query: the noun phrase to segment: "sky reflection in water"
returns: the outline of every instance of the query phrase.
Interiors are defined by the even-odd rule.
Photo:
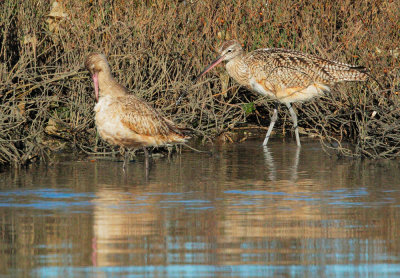
[[[142,162],[130,163],[126,172],[122,171],[121,163],[108,161],[62,161],[52,166],[38,166],[24,171],[1,173],[2,183],[0,193],[0,276],[76,277],[114,276],[119,277],[326,277],[398,277],[400,273],[400,233],[399,229],[400,199],[400,174],[398,162],[340,160],[323,152],[317,143],[305,141],[301,149],[290,143],[271,141],[268,148],[262,148],[257,140],[239,144],[212,147],[216,155],[208,156],[187,151],[170,159],[156,159],[146,180]]]

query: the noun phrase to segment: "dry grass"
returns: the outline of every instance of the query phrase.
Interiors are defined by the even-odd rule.
[[[93,120],[93,89],[86,71],[82,68],[85,56],[92,51],[101,51],[107,55],[115,75],[120,82],[161,110],[174,121],[195,128],[206,141],[245,122],[266,126],[269,122],[270,102],[251,93],[230,80],[222,66],[197,84],[192,85],[191,81],[215,56],[215,48],[225,40],[233,38],[240,40],[248,51],[261,47],[283,47],[314,53],[327,58],[367,66],[385,89],[380,91],[373,82],[357,85],[341,85],[330,95],[310,103],[296,105],[300,120],[299,124],[308,134],[313,133],[325,141],[351,141],[355,149],[341,149],[342,153],[353,156],[382,157],[397,157],[400,151],[399,97],[400,85],[400,3],[396,1],[359,1],[341,0],[335,3],[328,1],[222,1],[133,1],[88,1],[70,0],[60,1],[60,8],[49,15],[52,5],[49,1],[28,1],[6,0],[0,3],[0,111],[0,164],[24,164],[36,158],[44,158],[53,150],[62,149],[64,141],[74,150],[91,152],[98,151],[109,151],[109,146],[97,138]],[[173,105],[178,97],[189,85],[189,94],[178,108]],[[277,128],[290,128],[290,121],[280,120]],[[280,119],[288,119],[286,109],[280,109]]]

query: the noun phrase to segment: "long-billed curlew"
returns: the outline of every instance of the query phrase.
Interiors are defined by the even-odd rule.
[[[300,146],[300,141],[297,123],[297,116],[291,105],[294,102],[302,102],[321,95],[325,92],[330,90],[330,86],[338,82],[345,81],[365,81],[369,75],[364,67],[351,65],[335,61],[328,60],[312,55],[285,49],[273,48],[257,49],[245,55],[241,45],[236,40],[231,40],[223,43],[219,51],[220,56],[202,71],[196,80],[223,61],[227,61],[226,65],[226,69],[229,75],[235,79],[239,84],[243,85],[264,96],[268,96],[278,102],[286,104],[290,112],[294,126],[297,145]],[[278,116],[277,111],[277,106],[275,106],[271,120],[263,145],[267,145],[272,130]]]
[[[113,77],[108,63],[106,58],[103,54],[93,53],[86,58],[85,65],[92,76],[95,89],[95,95],[97,103],[94,109],[96,113],[95,120],[98,132],[103,139],[109,143],[127,148],[143,148],[145,155],[145,165],[148,170],[149,161],[149,155],[146,147],[185,143],[189,137],[184,134],[184,129],[178,127],[171,121],[165,118],[152,107],[144,101],[135,96],[128,93],[128,89],[118,83]],[[125,157],[123,166],[125,169],[126,157]]]

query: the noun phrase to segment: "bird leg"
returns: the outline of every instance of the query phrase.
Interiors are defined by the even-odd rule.
[[[124,149],[124,155],[123,170],[125,171],[127,161],[129,160],[129,156],[128,151],[127,149]]]
[[[150,157],[149,156],[149,152],[145,146],[143,149],[144,150],[145,158],[145,166],[146,174],[149,170],[149,164],[150,166],[149,161]]]
[[[266,146],[268,142],[269,138],[275,123],[276,122],[278,117],[277,108],[278,104],[276,102],[274,105],[273,116],[271,117],[271,121],[266,135],[265,139],[263,143],[263,146]]]
[[[290,103],[286,103],[287,106],[291,115],[295,131],[296,140],[297,144],[297,146],[301,146],[300,142],[299,133],[298,129],[297,116]]]
[[[170,161],[172,152],[173,151],[173,147],[171,146],[167,146],[168,156],[168,161]],[[177,146],[176,148],[178,148]]]

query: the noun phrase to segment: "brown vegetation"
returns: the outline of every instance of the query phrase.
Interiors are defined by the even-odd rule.
[[[207,140],[247,122],[263,127],[269,123],[269,113],[272,103],[251,93],[230,80],[222,67],[193,86],[191,81],[215,56],[215,48],[226,39],[237,38],[248,51],[262,47],[283,47],[320,55],[324,57],[367,67],[384,88],[380,90],[374,81],[362,84],[347,84],[338,86],[332,94],[312,102],[295,105],[300,119],[299,125],[308,134],[314,134],[325,142],[351,141],[355,149],[338,149],[344,154],[353,156],[382,157],[397,157],[400,151],[400,110],[399,102],[400,82],[400,3],[396,1],[272,1],[139,1],[135,0],[105,1],[60,1],[58,6],[50,1],[29,1],[6,0],[0,3],[0,164],[24,164],[36,158],[43,158],[53,150],[61,149],[66,144],[74,149],[89,152],[109,150],[109,146],[97,138],[93,120],[93,89],[83,65],[84,58],[89,52],[98,51],[105,53],[118,80],[175,121],[194,128]],[[281,109],[277,125],[284,129],[291,126],[286,109]],[[174,104],[178,97],[188,86],[190,91],[178,108]]]

